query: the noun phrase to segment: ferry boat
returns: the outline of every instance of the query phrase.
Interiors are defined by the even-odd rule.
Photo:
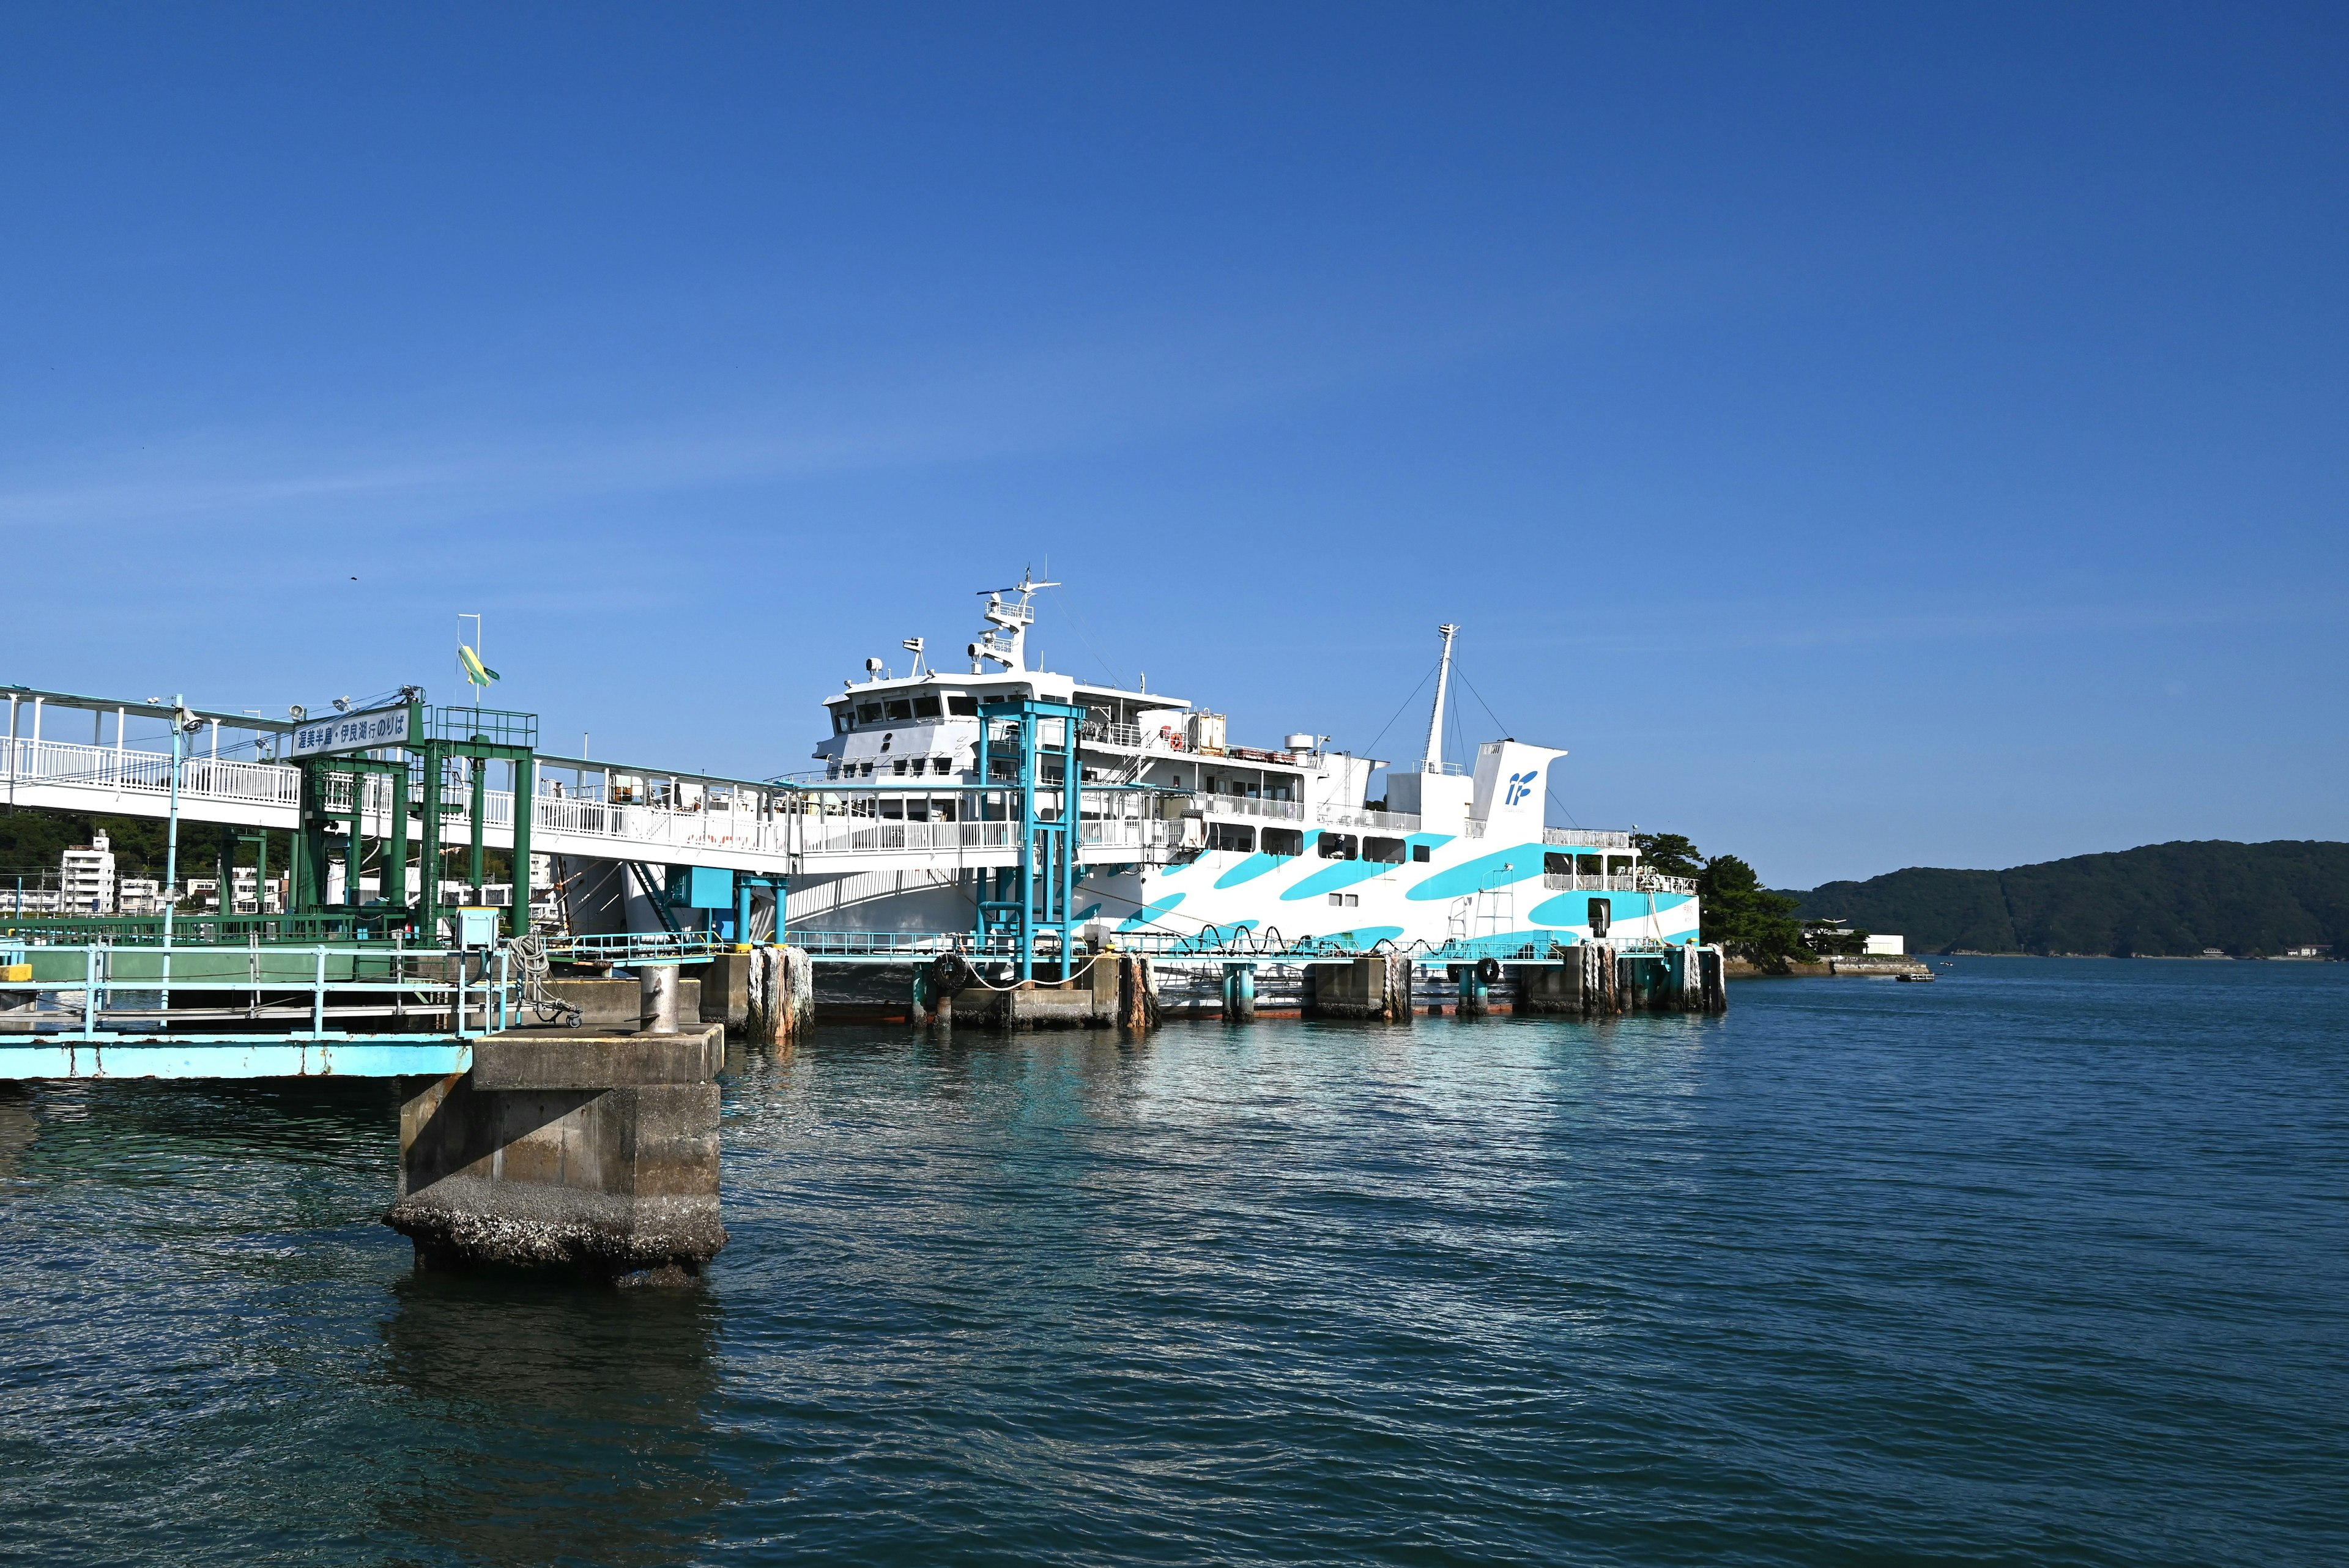
[[[967,646],[968,670],[936,668],[921,637],[905,639],[913,667],[900,676],[874,658],[825,703],[828,732],[812,752],[822,769],[792,778],[849,831],[898,829],[927,846],[994,843],[1012,809],[1009,712],[1020,704],[1051,705],[1067,717],[1030,718],[1046,756],[1042,818],[1058,818],[1066,757],[1079,770],[1079,838],[1064,917],[1095,944],[1285,950],[1318,943],[1342,951],[1538,953],[1583,942],[1635,949],[1698,942],[1699,909],[1692,884],[1642,868],[1630,832],[1546,826],[1547,774],[1567,750],[1506,738],[1479,745],[1472,770],[1444,760],[1444,718],[1456,626],[1445,625],[1423,757],[1400,764],[1350,752],[1308,730],[1284,735],[1277,746],[1236,744],[1222,714],[1161,693],[1102,685],[1029,665],[1027,645],[1041,583],[1026,577],[1015,587],[984,594],[985,631]],[[787,923],[794,933],[972,933],[983,942],[990,918],[1019,896],[1011,874],[941,853],[914,868],[792,878]]]

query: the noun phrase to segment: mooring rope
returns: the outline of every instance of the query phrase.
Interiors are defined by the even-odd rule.
[[[546,987],[551,966],[543,939],[534,933],[525,933],[510,939],[507,945],[512,974],[520,982],[524,1002],[533,1009],[542,1023],[560,1023],[561,1026],[578,1027],[584,1020],[584,1012],[578,1006],[554,995]]]

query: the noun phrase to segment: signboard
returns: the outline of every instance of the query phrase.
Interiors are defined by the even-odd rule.
[[[291,755],[295,758],[407,745],[411,737],[411,706],[398,707],[306,720],[292,731]]]

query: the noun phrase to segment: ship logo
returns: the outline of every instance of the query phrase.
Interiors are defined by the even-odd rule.
[[[1511,775],[1507,781],[1507,789],[1504,804],[1512,808],[1529,797],[1537,777],[1537,770],[1528,770],[1525,772]]]

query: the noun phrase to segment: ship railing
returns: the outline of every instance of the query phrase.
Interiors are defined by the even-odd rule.
[[[1182,823],[1149,819],[1112,819],[1083,821],[1080,825],[1081,847],[1117,849],[1180,849]]]
[[[1423,820],[1419,815],[1391,812],[1362,808],[1350,808],[1325,804],[1317,810],[1316,820],[1319,824],[1327,827],[1375,829],[1409,833],[1420,830]]]
[[[1237,816],[1276,820],[1301,821],[1304,818],[1304,808],[1301,802],[1216,794],[1200,794],[1195,798],[1206,816]]]
[[[1653,892],[1693,895],[1697,890],[1692,880],[1641,871],[1636,873],[1584,874],[1578,873],[1546,873],[1541,880],[1544,889],[1550,892]]]
[[[1631,832],[1625,830],[1584,830],[1573,828],[1550,827],[1544,830],[1543,841],[1547,844],[1599,850],[1629,851],[1633,848]]]

